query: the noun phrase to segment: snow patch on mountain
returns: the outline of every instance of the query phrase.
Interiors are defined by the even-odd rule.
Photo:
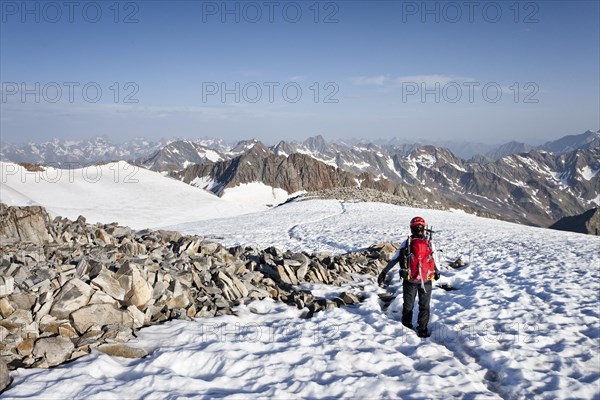
[[[397,170],[394,164],[394,162],[392,158],[391,157],[387,157],[386,160],[386,164],[390,171],[391,171],[396,175],[401,178],[402,178],[402,176]]]
[[[593,169],[586,165],[582,168],[577,170],[580,176],[587,181],[589,181],[597,175],[600,170],[600,169],[597,170]]]
[[[344,161],[344,165],[350,167],[354,167],[362,170],[370,167],[370,164],[366,162],[362,162],[358,163],[354,162]]]
[[[298,153],[307,155],[316,160],[337,168],[338,166],[337,162],[335,157],[330,158],[326,159],[322,157],[317,153],[313,152],[313,151],[302,148],[299,148],[295,151]]]
[[[235,203],[257,208],[275,206],[284,202],[289,198],[288,192],[280,188],[274,188],[261,182],[252,182],[248,183],[240,184],[232,188],[225,188],[221,197],[225,200]]]
[[[190,185],[209,191],[211,191],[215,188],[221,186],[221,183],[218,182],[209,177],[205,176],[203,177],[198,177],[191,181]]]
[[[600,194],[594,198],[587,201],[588,204],[595,204],[596,206],[600,206]]]
[[[436,157],[433,155],[423,152],[415,156],[416,157],[411,157],[415,162],[424,166],[428,168],[432,168],[434,165],[436,161]]]
[[[563,172],[551,171],[550,175],[554,180],[563,186],[568,187],[569,187],[569,183],[568,179],[569,177],[569,173],[567,172]]]

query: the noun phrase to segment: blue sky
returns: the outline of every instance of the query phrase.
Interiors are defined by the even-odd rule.
[[[467,2],[346,1],[326,2],[204,2],[198,1],[82,2],[70,9],[64,2],[41,2],[1,1],[0,76],[2,82],[1,139],[6,142],[37,141],[53,138],[80,139],[103,134],[118,142],[139,136],[155,139],[163,137],[218,137],[227,140],[255,137],[271,144],[281,139],[301,139],[321,133],[325,138],[421,138],[431,140],[463,140],[494,143],[516,140],[536,143],[600,127],[599,73],[600,67],[600,10],[598,1],[478,2],[471,10]]]

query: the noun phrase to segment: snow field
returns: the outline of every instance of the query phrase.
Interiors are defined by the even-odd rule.
[[[435,238],[443,276],[440,282],[457,286],[457,291],[445,291],[436,287],[432,296],[431,338],[423,340],[400,325],[402,287],[396,269],[392,270],[388,290],[397,296],[386,310],[378,295],[383,292],[371,277],[359,276],[342,288],[308,284],[315,295],[333,296],[347,289],[367,295],[367,300],[356,306],[319,312],[312,319],[302,319],[303,311],[266,300],[239,306],[236,315],[190,321],[173,321],[141,330],[136,345],[153,352],[143,360],[120,359],[97,353],[52,370],[19,370],[13,373],[15,385],[3,395],[8,398],[42,397],[47,398],[186,398],[209,397],[242,398],[524,398],[595,398],[600,397],[598,288],[600,284],[600,239],[592,236],[529,227],[457,213],[414,209],[374,203],[343,203],[332,200],[294,202],[262,213],[181,225],[180,231],[214,236],[227,245],[250,244],[260,247],[275,245],[292,250],[342,252],[356,250],[381,241],[401,242],[407,234],[407,222],[415,215],[422,215],[437,232]],[[460,256],[470,264],[456,271],[444,265],[443,261]]]
[[[104,165],[73,169],[59,169],[48,167],[43,172],[30,172],[16,164],[0,162],[0,201],[9,205],[30,205],[35,204],[44,206],[53,217],[58,215],[75,220],[80,215],[84,215],[90,223],[100,222],[105,223],[116,222],[136,229],[155,228],[161,226],[181,223],[192,220],[197,221],[210,218],[235,216],[246,213],[256,212],[264,209],[233,203],[217,197],[203,190],[163,176],[159,173],[140,168],[121,161]]]

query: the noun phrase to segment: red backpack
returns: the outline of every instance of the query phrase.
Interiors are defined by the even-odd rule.
[[[408,242],[409,252],[408,256],[409,280],[415,282],[426,282],[432,279],[435,273],[435,263],[429,240],[422,238],[409,238]]]

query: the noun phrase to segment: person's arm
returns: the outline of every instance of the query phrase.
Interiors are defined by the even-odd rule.
[[[388,272],[400,261],[403,247],[401,246],[394,254],[389,261],[386,266],[379,275],[378,278],[378,284],[382,285],[386,278]]]
[[[409,276],[409,269],[407,257],[408,257],[408,241],[406,241],[401,249],[401,264],[399,274],[400,276],[403,280],[407,280]]]

